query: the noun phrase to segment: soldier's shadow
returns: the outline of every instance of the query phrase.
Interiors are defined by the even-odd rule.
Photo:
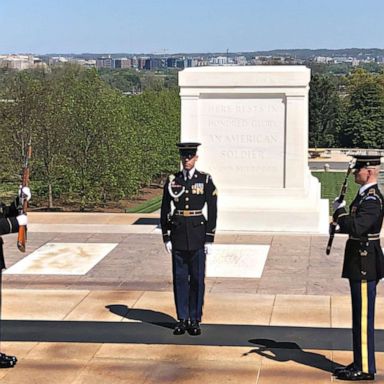
[[[173,317],[161,312],[151,310],[143,309],[129,308],[128,306],[120,304],[112,304],[105,307],[112,313],[117,315],[128,319],[135,320],[167,328],[172,329],[174,328],[176,321]]]
[[[252,339],[248,341],[259,346],[243,354],[246,355],[255,353],[261,356],[275,361],[284,362],[291,361],[332,373],[335,365],[337,366],[342,364],[335,363],[324,355],[312,352],[303,351],[297,343],[291,342],[279,342],[268,339]]]

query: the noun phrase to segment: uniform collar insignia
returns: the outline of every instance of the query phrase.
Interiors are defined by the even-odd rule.
[[[360,187],[359,192],[360,195],[363,195],[368,192],[368,190],[377,185],[377,183],[371,183],[364,185]]]

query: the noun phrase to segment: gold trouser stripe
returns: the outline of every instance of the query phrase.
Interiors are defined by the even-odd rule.
[[[368,317],[368,308],[367,281],[362,279],[361,284],[361,339],[361,343],[362,365],[362,371],[366,373],[370,372],[369,371],[368,364],[368,331],[367,327]]]
[[[10,232],[11,234],[13,229],[12,224],[9,218],[7,218],[7,219],[9,226],[10,230],[9,228],[9,234]]]

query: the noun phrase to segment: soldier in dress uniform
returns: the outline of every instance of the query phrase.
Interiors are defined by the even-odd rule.
[[[196,169],[195,164],[198,158],[196,149],[201,143],[179,143],[178,146],[183,169],[174,175],[170,175],[165,183],[161,209],[161,225],[164,243],[167,251],[172,254],[173,284],[176,309],[178,321],[174,329],[174,335],[183,335],[187,330],[190,335],[201,335],[200,325],[201,320],[205,286],[205,264],[206,256],[210,251],[215,235],[217,212],[217,190],[210,175]],[[207,207],[207,218],[203,215],[202,210],[206,203]],[[171,213],[171,203],[173,203],[174,209]]]
[[[19,215],[16,207],[18,202],[14,202],[9,206],[0,203],[0,235],[18,232],[20,224],[21,225],[27,226],[27,217],[25,214]],[[15,366],[17,359],[15,356],[7,355],[0,352],[0,368],[10,368]],[[3,251],[3,241],[0,236],[0,322],[1,320],[1,301],[2,297],[1,293],[2,287],[1,285],[2,281],[2,270],[6,268]],[[31,197],[31,193],[29,187],[23,187],[22,192],[24,194],[24,198],[28,201]],[[0,323],[0,343],[1,341],[1,327]]]
[[[345,207],[345,201],[339,204],[335,199],[333,218],[340,227],[339,233],[345,233],[349,235],[345,250],[342,277],[349,279],[352,303],[353,323],[352,327],[353,339],[353,362],[345,367],[337,367],[334,373],[337,379],[353,381],[366,380],[373,380],[376,372],[374,350],[374,318],[376,291],[377,282],[384,276],[384,258],[380,242],[380,234],[383,218],[383,197],[377,185],[380,168],[380,161],[382,154],[378,151],[366,151],[352,155],[356,158],[353,171],[356,183],[361,186],[347,213]]]

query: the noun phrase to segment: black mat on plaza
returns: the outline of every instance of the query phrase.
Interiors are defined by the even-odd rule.
[[[145,344],[169,344],[215,346],[231,346],[254,347],[258,340],[274,340],[273,348],[290,349],[297,349],[298,346],[303,349],[344,350],[351,350],[352,335],[350,329],[276,326],[238,325],[202,324],[202,336],[194,337],[187,334],[180,336],[174,336],[168,324],[155,324],[136,322],[117,323],[113,322],[71,321],[3,320],[2,325],[2,341],[44,342],[124,343]],[[376,351],[384,353],[384,330],[376,330]]]
[[[133,222],[133,225],[154,225],[159,226],[160,224],[160,219],[158,218],[140,218]]]

